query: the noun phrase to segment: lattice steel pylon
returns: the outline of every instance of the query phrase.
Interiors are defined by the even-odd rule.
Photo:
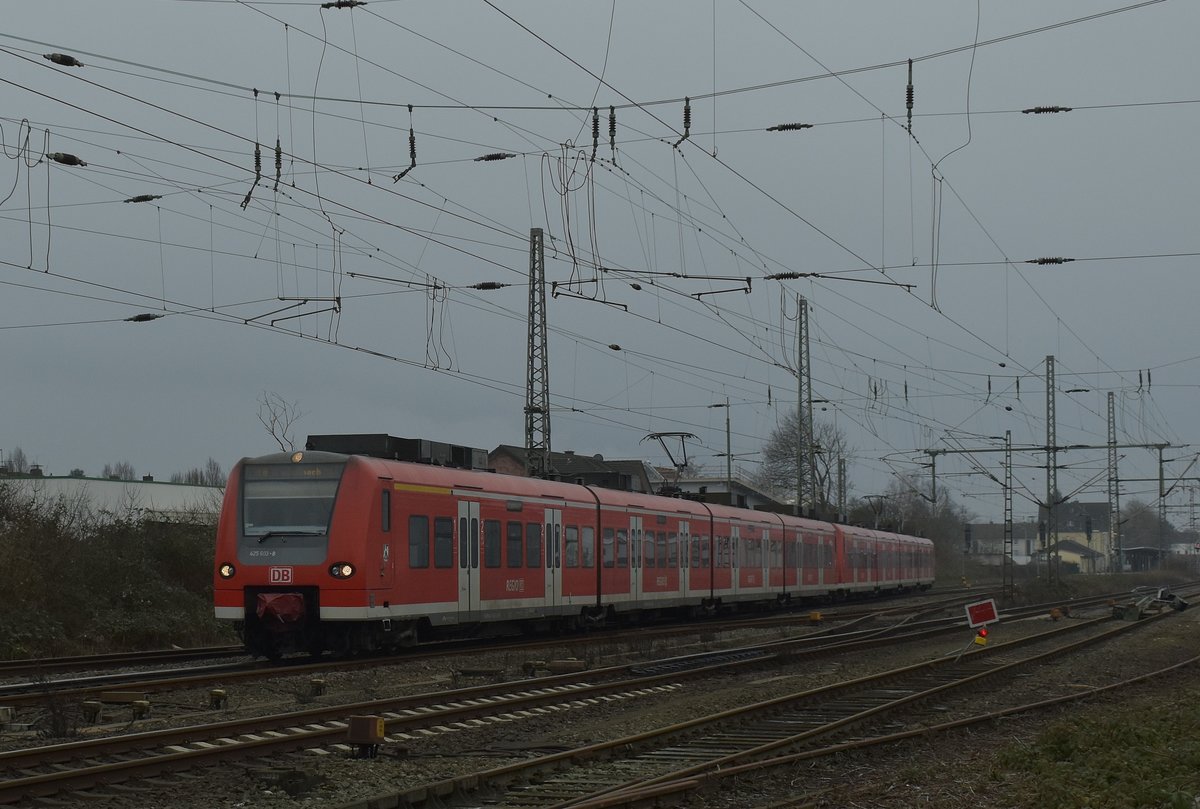
[[[544,247],[542,228],[532,228],[530,234],[530,257],[526,401],[524,410],[525,424],[526,474],[531,477],[546,478],[550,476],[551,429],[549,405],[549,362],[547,340]]]
[[[1057,476],[1056,413],[1055,359],[1053,355],[1047,355],[1046,360],[1046,452],[1047,466],[1046,489],[1046,528],[1043,548],[1046,552],[1047,572],[1047,580],[1052,583],[1058,581],[1058,555],[1059,551],[1056,500],[1058,496]]]
[[[798,319],[797,326],[798,425],[799,431],[796,462],[797,472],[796,516],[804,516],[803,503],[806,489],[811,489],[810,508],[816,511],[817,499],[815,465],[815,436],[813,430],[811,372],[810,362],[808,310],[806,298],[798,295],[797,300]]]
[[[1110,565],[1115,565],[1117,572],[1124,572],[1124,562],[1121,533],[1120,508],[1120,497],[1114,392],[1109,391],[1107,396],[1108,477]]]
[[[1015,564],[1013,556],[1013,486],[1011,430],[1005,430],[1004,506],[1003,549],[1002,571],[1003,579],[1002,584],[1005,597],[1011,599],[1015,594]]]

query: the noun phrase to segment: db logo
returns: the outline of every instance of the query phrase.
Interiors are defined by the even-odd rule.
[[[293,580],[293,569],[290,567],[269,567],[269,580],[271,584],[290,584]]]

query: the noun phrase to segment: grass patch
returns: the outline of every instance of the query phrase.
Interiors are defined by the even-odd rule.
[[[1097,703],[1088,716],[1055,721],[1028,743],[1010,744],[997,754],[991,777],[1007,783],[1015,798],[1014,806],[1048,809],[1192,809],[1200,805],[1200,684],[1172,681],[1158,685],[1170,696],[1166,701],[1161,694],[1112,705]]]

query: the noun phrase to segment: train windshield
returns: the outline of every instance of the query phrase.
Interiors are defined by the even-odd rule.
[[[327,536],[335,498],[344,464],[328,464],[279,464],[246,466],[243,487],[243,535],[256,538],[261,542],[275,536]]]

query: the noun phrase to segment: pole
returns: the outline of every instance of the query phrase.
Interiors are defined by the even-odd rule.
[[[726,480],[730,507],[735,505],[732,483],[732,466],[731,433],[730,404],[728,396],[726,398],[725,404],[726,416],[726,461],[727,471]]]
[[[846,462],[844,457],[839,457],[838,462],[838,504],[839,522],[845,523],[847,519],[846,498]]]
[[[1165,560],[1165,542],[1164,527],[1166,520],[1166,506],[1165,502],[1166,492],[1165,488],[1163,452],[1166,445],[1159,445],[1158,452],[1159,475],[1158,480],[1159,485],[1158,500],[1158,518],[1157,535],[1159,555],[1158,563],[1160,570]]]

